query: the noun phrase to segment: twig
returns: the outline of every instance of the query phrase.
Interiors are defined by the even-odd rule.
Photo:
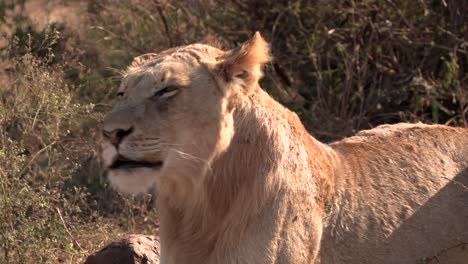
[[[33,155],[31,159],[29,161],[17,175],[18,176],[23,174],[26,170],[34,161],[40,154],[52,146],[57,143],[57,141],[53,141],[53,142],[41,149]]]
[[[66,225],[64,220],[62,216],[59,208],[57,206],[56,209],[61,220],[64,228],[67,233],[72,240],[74,244],[78,246],[78,247],[81,251],[85,251],[84,250],[80,245],[78,242],[73,236]]]
[[[435,255],[431,257],[425,258],[425,260],[424,258],[425,264],[428,264],[434,260],[438,262],[436,263],[440,263],[438,256],[439,256],[453,249],[461,247],[464,247],[468,245],[468,242],[461,242],[461,243],[451,246],[440,251]]]
[[[461,186],[465,191],[468,191],[468,186],[467,186],[463,183],[453,179],[451,179],[447,177],[442,177],[452,182],[457,185]]]
[[[317,130],[313,129],[315,130],[311,130],[312,134],[320,135],[322,136],[326,136],[337,139],[341,139],[345,137],[345,136],[337,134],[324,131]]]
[[[162,21],[164,28],[165,31],[171,47],[175,44],[174,43],[171,36],[167,19],[166,18],[164,15],[162,8],[159,6],[156,7],[156,8],[159,15]]]
[[[41,99],[41,101],[35,114],[31,128],[32,129],[29,131],[33,131],[36,123],[39,112],[41,109],[44,102],[45,96],[46,94],[44,93]]]
[[[115,38],[123,42],[135,51],[141,54],[146,53],[146,51],[138,46],[133,44],[134,41],[125,36],[121,34],[118,34],[101,26],[93,26],[89,28],[92,29],[96,29],[106,33]]]

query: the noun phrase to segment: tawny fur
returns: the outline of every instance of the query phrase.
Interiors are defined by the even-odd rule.
[[[330,145],[322,144],[309,135],[296,115],[276,102],[258,86],[262,66],[270,57],[267,45],[257,32],[254,38],[237,49],[225,52],[207,45],[198,44],[181,47],[139,58],[128,70],[119,91],[125,95],[104,120],[103,130],[132,129],[132,133],[125,138],[117,148],[106,141],[103,145],[103,159],[109,167],[119,154],[132,160],[163,161],[163,167],[155,169],[110,170],[110,179],[114,186],[124,192],[136,193],[155,189],[160,217],[161,263],[418,263],[434,256],[447,259],[447,263],[461,263],[468,258],[468,251],[460,247],[468,242],[468,130],[437,125],[409,124],[388,125],[361,132],[355,136]],[[154,92],[171,85],[179,87],[175,95],[169,99],[155,98]],[[444,250],[455,247],[461,249],[456,255]]]

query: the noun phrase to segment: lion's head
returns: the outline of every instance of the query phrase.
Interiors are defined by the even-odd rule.
[[[109,177],[111,182],[118,190],[128,193],[148,192],[156,183],[163,182],[167,186],[158,186],[172,195],[185,195],[189,189],[193,189],[209,169],[211,161],[229,146],[234,132],[233,126],[232,113],[236,106],[240,104],[247,95],[257,88],[257,82],[261,76],[261,65],[270,59],[267,45],[258,32],[253,38],[236,49],[228,51],[223,51],[208,45],[197,44],[175,48],[156,54],[147,54],[136,58],[126,72],[118,92],[118,102],[110,113],[105,118],[103,125],[104,142],[102,155],[105,164],[110,170]],[[173,190],[176,185],[191,187],[184,190]]]

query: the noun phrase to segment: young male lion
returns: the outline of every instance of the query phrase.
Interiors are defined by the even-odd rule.
[[[103,160],[108,167],[111,184],[123,192],[134,193],[156,190],[160,221],[161,263],[419,263],[436,259],[445,263],[468,263],[468,217],[468,129],[437,125],[409,124],[387,125],[361,132],[355,136],[330,145],[320,143],[307,133],[297,116],[272,99],[258,85],[262,65],[270,60],[267,44],[257,32],[252,39],[234,50],[223,51],[208,45],[196,44],[174,48],[157,54],[147,54],[138,58],[128,69],[118,92],[119,101],[103,122]]]

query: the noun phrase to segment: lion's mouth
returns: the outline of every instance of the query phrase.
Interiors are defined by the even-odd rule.
[[[154,162],[142,161],[130,160],[122,157],[118,157],[109,167],[111,169],[122,169],[143,168],[157,168],[161,167],[163,163],[158,161],[159,162]]]

